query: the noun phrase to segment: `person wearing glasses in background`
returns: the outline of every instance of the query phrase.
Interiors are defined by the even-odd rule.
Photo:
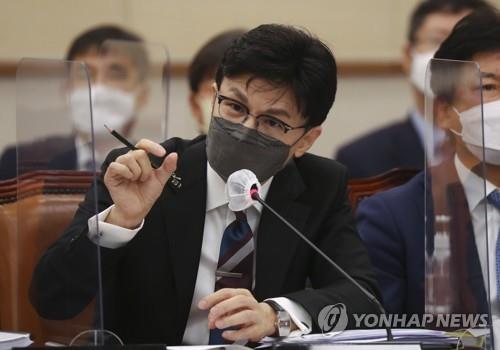
[[[212,88],[212,119],[207,134],[190,141],[173,138],[160,145],[148,140],[140,140],[137,151],[113,150],[108,157],[97,185],[100,213],[92,217],[93,189],[89,192],[69,228],[41,259],[34,273],[31,290],[32,303],[41,316],[48,318],[71,318],[84,308],[97,293],[96,276],[92,272],[96,235],[103,252],[105,327],[119,335],[126,343],[217,344],[239,340],[257,341],[266,336],[283,336],[321,331],[318,316],[323,307],[342,303],[347,313],[379,313],[378,309],[352,284],[336,271],[269,212],[258,206],[239,212],[229,211],[224,182],[233,172],[245,168],[254,172],[262,184],[261,196],[282,215],[289,220],[370,292],[379,295],[367,253],[355,229],[347,194],[347,173],[344,167],[334,161],[306,153],[321,134],[321,126],[334,102],[337,84],[336,65],[332,52],[322,42],[306,32],[289,26],[270,24],[260,26],[244,34],[230,46],[218,68]],[[161,156],[169,153],[160,168],[152,169],[146,152]],[[174,170],[182,180],[182,188],[174,188],[166,182]],[[95,232],[94,220],[99,220],[100,232]],[[350,316],[348,326],[354,326],[354,319]],[[312,288],[304,288],[309,278]]]
[[[105,124],[125,135],[130,135],[140,111],[148,98],[149,92],[145,81],[149,68],[148,58],[141,45],[143,41],[141,37],[129,31],[114,25],[104,25],[92,28],[80,34],[71,44],[66,55],[66,60],[86,63],[91,84],[95,145],[95,165],[92,158],[90,113],[88,83],[82,80],[81,74],[75,79],[69,79],[67,86],[71,88],[68,93],[70,112],[68,116],[73,130],[71,135],[54,135],[44,139],[18,145],[17,151],[15,146],[8,147],[0,157],[0,180],[16,177],[18,164],[16,157],[17,153],[24,161],[37,160],[36,170],[85,170],[89,171],[98,170],[108,152],[119,145],[113,140],[109,141],[109,136],[103,124]],[[119,46],[112,43],[129,43],[135,50],[110,50],[106,53],[103,46],[118,48]],[[20,169],[22,173],[29,171],[24,164],[19,164],[24,169]]]
[[[350,178],[360,178],[369,177],[381,174],[392,169],[404,167],[418,169],[423,169],[425,165],[424,154],[424,132],[425,128],[424,109],[424,99],[425,76],[427,65],[440,45],[451,32],[457,22],[472,11],[482,9],[495,10],[485,0],[424,0],[415,9],[410,19],[407,42],[403,48],[402,67],[409,79],[414,99],[414,105],[409,111],[405,120],[394,123],[369,133],[340,147],[334,158],[348,168]]]
[[[431,74],[430,88],[433,94],[433,122],[444,131],[447,139],[442,145],[442,159],[418,174],[406,184],[363,200],[357,210],[357,226],[371,256],[381,288],[387,312],[397,314],[420,315],[428,311],[428,306],[441,303],[439,313],[470,314],[491,314],[496,348],[500,347],[500,124],[500,12],[481,9],[469,15],[458,23],[436,53],[430,66]],[[429,266],[429,259],[432,255],[444,262]],[[428,276],[437,276],[426,286]],[[437,279],[444,275],[446,279]]]

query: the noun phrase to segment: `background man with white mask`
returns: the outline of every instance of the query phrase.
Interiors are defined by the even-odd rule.
[[[146,52],[140,50],[142,40],[138,35],[113,25],[92,28],[79,35],[71,44],[65,58],[69,61],[78,61],[86,64],[91,85],[91,96],[93,104],[93,122],[96,149],[95,153],[96,169],[98,170],[108,151],[117,145],[109,134],[105,134],[104,124],[128,136],[134,126],[135,118],[148,97],[148,90],[144,82],[149,66]],[[30,154],[32,150],[42,150],[47,159],[42,160],[39,169],[76,170],[93,170],[90,129],[88,81],[82,79],[80,74],[79,78],[69,80],[67,85],[70,110],[69,118],[73,129],[73,134],[66,136],[56,136],[19,145],[23,154]],[[4,151],[0,159],[0,180],[16,177],[16,146],[11,146]],[[103,50],[104,43],[135,43],[132,58],[129,50]],[[116,49],[119,45],[108,44]]]
[[[407,314],[420,314],[441,308],[444,313],[491,314],[494,332],[500,332],[500,188],[500,29],[500,13],[481,9],[461,20],[436,53],[431,65],[430,87],[433,96],[428,95],[427,121],[444,131],[446,140],[433,149],[442,153],[442,161],[429,167],[404,185],[364,200],[357,210],[359,232],[366,243],[375,266],[384,297],[386,310],[390,313]],[[431,143],[436,133],[429,126],[427,143]],[[495,335],[496,348],[500,348],[500,333]],[[446,267],[440,272],[433,267]],[[441,259],[443,264],[431,264]],[[429,280],[431,287],[423,288]]]
[[[95,145],[96,168],[99,169],[109,149],[120,146],[109,134],[103,125],[106,125],[124,135],[129,136],[136,120],[137,114],[147,101],[148,95],[148,88],[146,81],[149,69],[149,64],[146,51],[142,44],[142,40],[136,35],[114,26],[107,26],[93,29],[83,34],[75,42],[68,52],[67,60],[84,61],[89,71],[91,87],[92,111]],[[86,152],[90,145],[90,120],[88,116],[88,91],[85,81],[81,87],[81,82],[73,81],[69,95],[71,110],[72,121],[76,134],[78,169],[88,169],[88,160],[82,158],[79,154]],[[58,165],[54,168],[62,168]]]
[[[410,19],[407,42],[403,48],[402,66],[410,81],[415,103],[409,110],[406,119],[389,125],[369,133],[339,148],[336,155],[335,159],[347,166],[349,170],[351,178],[360,178],[374,176],[398,167],[408,167],[422,170],[424,166],[424,146],[423,138],[425,126],[424,113],[424,96],[425,74],[427,65],[440,45],[449,34],[457,22],[470,12],[484,8],[494,10],[491,6],[482,0],[424,0],[415,9]]]

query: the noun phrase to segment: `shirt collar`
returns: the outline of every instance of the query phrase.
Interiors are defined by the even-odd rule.
[[[77,159],[77,165],[79,170],[86,170],[89,162],[93,162],[92,147],[92,143],[84,141],[80,136],[76,135],[75,138],[75,144]],[[94,148],[94,153],[96,164],[96,170],[99,171],[100,164],[102,164],[105,158],[99,153],[97,149]]]
[[[206,212],[228,204],[228,200],[226,196],[226,184],[222,178],[218,175],[207,161],[207,189]],[[260,194],[261,198],[265,200],[271,184],[274,177],[271,178],[261,185],[261,189]],[[262,210],[262,206],[260,203],[256,203],[254,206],[260,214]]]
[[[460,181],[463,185],[470,211],[472,211],[492,192],[496,190],[496,186],[487,180],[480,177],[473,172],[468,169],[462,162],[456,154],[454,159],[455,165]],[[484,186],[486,183],[486,197],[484,191]]]
[[[77,166],[79,170],[84,169],[85,169],[88,162],[93,160],[92,159],[92,153],[89,144],[83,141],[82,138],[77,135],[75,138],[75,146],[77,158]]]

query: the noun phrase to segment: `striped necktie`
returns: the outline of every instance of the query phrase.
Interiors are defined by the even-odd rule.
[[[243,211],[235,212],[236,219],[228,225],[223,234],[220,249],[218,264],[216,274],[215,291],[224,288],[242,288],[252,290],[253,280],[254,243],[252,231],[247,221],[246,215]],[[224,344],[228,342],[222,336],[223,331],[216,328],[210,331],[209,344]]]
[[[500,305],[500,232],[498,232],[497,236],[495,254],[496,263],[497,295],[497,301]],[[496,190],[492,192],[488,195],[488,199],[489,201],[496,209],[500,211],[500,190],[496,188]]]

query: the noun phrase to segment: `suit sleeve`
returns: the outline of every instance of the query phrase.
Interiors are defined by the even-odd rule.
[[[356,217],[357,225],[360,235],[367,247],[382,291],[384,303],[387,312],[398,314],[403,313],[405,306],[406,287],[405,258],[405,246],[399,233],[398,225],[390,208],[382,195],[376,195],[362,201],[358,208]]]
[[[17,175],[17,158],[16,147],[11,146],[4,150],[4,151],[0,157],[0,180],[5,180],[15,178]]]
[[[125,248],[111,249],[100,247],[92,242],[88,237],[88,219],[112,205],[112,201],[101,176],[87,193],[84,200],[79,206],[70,225],[61,236],[44,254],[35,268],[30,288],[30,300],[40,316],[50,319],[68,319],[73,317],[83,310],[95,297],[99,289],[99,277],[105,282],[112,278],[115,267],[123,253]],[[112,151],[103,165],[102,174],[104,174],[110,162],[126,150]],[[98,254],[102,264],[98,264]]]
[[[338,180],[337,193],[332,195],[335,199],[329,208],[325,208],[323,214],[324,220],[318,230],[319,234],[315,241],[321,250],[325,253],[368,291],[373,294],[380,300],[380,294],[367,252],[356,230],[347,193],[347,174],[344,169],[342,176]],[[303,306],[310,314],[313,324],[313,332],[322,332],[318,319],[320,312],[324,307],[341,303],[345,305],[348,315],[364,313],[380,313],[378,308],[351,282],[336,270],[318,254],[313,253],[310,264],[310,276],[313,289],[307,289],[289,294],[284,296]],[[348,316],[348,328],[355,328],[355,318]]]
[[[358,175],[362,173],[362,169],[360,169],[358,164],[362,163],[358,161],[353,161],[354,156],[350,155],[349,154],[349,150],[345,147],[341,147],[338,151],[334,157],[335,160],[347,167],[350,179],[351,178],[356,178],[361,177]]]
[[[95,244],[89,237],[89,219],[102,212],[113,204],[111,197],[104,183],[103,178],[109,164],[122,154],[126,153],[129,149],[121,148],[112,151],[107,157],[101,169],[101,175],[87,193],[84,200],[79,206],[70,225],[61,236],[44,254],[35,268],[32,279],[29,293],[30,300],[40,316],[49,319],[69,319],[81,312],[98,294],[100,285],[103,286],[102,294],[109,294],[119,264],[128,249],[127,245],[114,245],[113,249]],[[172,138],[161,144],[168,152],[176,152],[180,154],[189,144],[198,142],[204,139],[200,137],[187,143],[179,138]]]

